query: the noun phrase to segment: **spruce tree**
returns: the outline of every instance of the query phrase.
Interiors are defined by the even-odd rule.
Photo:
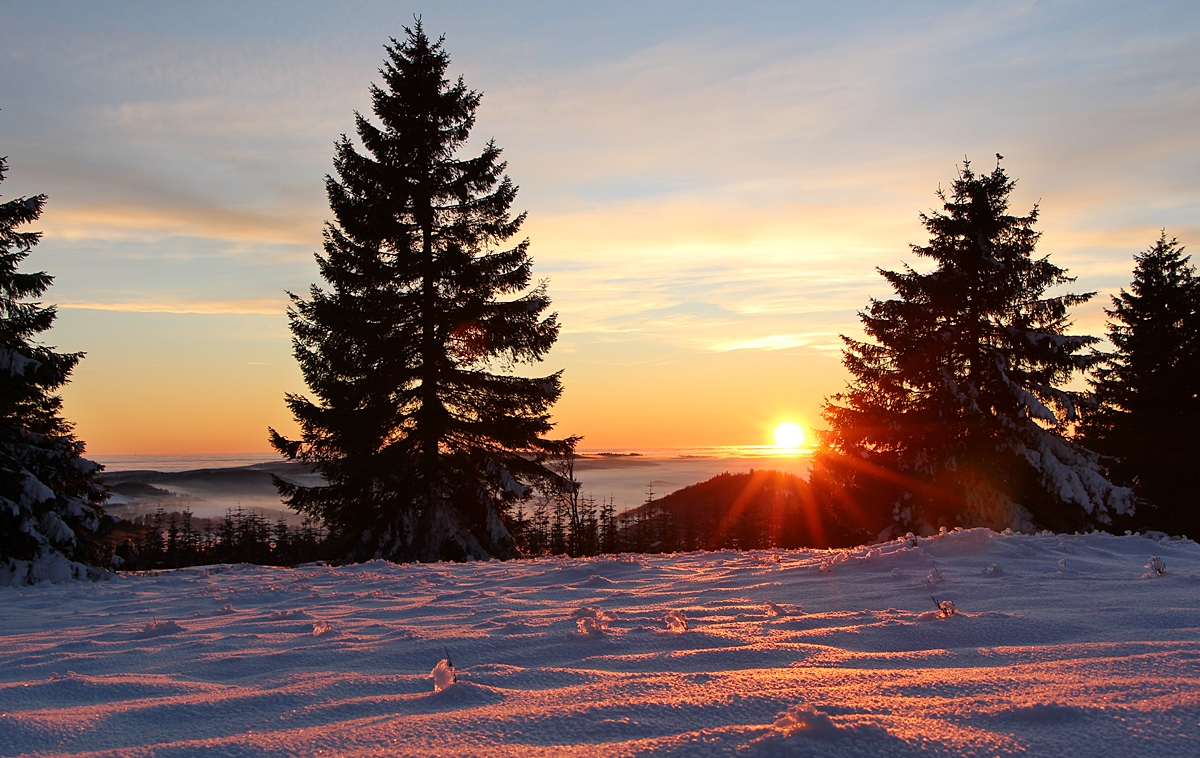
[[[1176,238],[1168,240],[1164,231],[1148,250],[1135,256],[1136,265],[1129,291],[1122,289],[1106,313],[1109,318],[1108,336],[1116,351],[1103,356],[1093,369],[1091,380],[1096,403],[1081,430],[1089,447],[1112,458],[1115,479],[1129,485],[1147,505],[1126,525],[1200,537],[1200,501],[1196,495],[1195,466],[1200,457],[1200,442],[1194,433],[1200,420],[1200,279]]]
[[[0,202],[0,585],[99,577],[105,552],[94,537],[106,518],[100,505],[108,493],[95,478],[101,467],[83,458],[84,444],[72,434],[72,425],[61,416],[62,398],[55,393],[65,385],[83,353],[60,353],[36,340],[36,336],[52,327],[57,309],[34,300],[45,292],[54,279],[45,272],[23,273],[17,269],[40,239],[40,233],[18,229],[38,219],[46,201],[45,194]],[[7,170],[7,158],[0,158],[0,182]]]
[[[480,94],[445,78],[449,60],[441,39],[432,43],[419,22],[386,47],[382,86],[370,88],[377,125],[356,112],[356,127],[365,155],[344,135],[335,147],[335,176],[325,180],[334,221],[326,224],[324,253],[315,256],[327,289],[313,284],[307,299],[293,295],[289,315],[295,354],[313,399],[292,393],[286,399],[301,429],[300,439],[290,440],[271,430],[271,442],[286,458],[315,465],[328,486],[304,487],[276,480],[289,507],[322,519],[346,559],[437,560],[512,556],[515,548],[507,524],[509,506],[527,497],[533,487],[570,486],[546,466],[546,457],[567,452],[571,442],[550,440],[549,408],[561,393],[560,374],[530,378],[514,373],[518,365],[540,361],[556,340],[559,328],[543,283],[532,286],[528,239],[512,244],[526,216],[509,213],[517,191],[493,141],[475,155],[459,157],[473,127]]]
[[[1128,513],[1134,505],[1130,491],[1110,484],[1095,454],[1073,443],[1066,435],[1077,421],[1081,394],[1062,388],[1075,372],[1090,365],[1085,348],[1097,342],[1094,337],[1068,335],[1068,310],[1092,295],[1048,294],[1046,290],[1073,282],[1064,270],[1035,255],[1037,207],[1024,217],[1008,214],[1009,197],[1014,185],[998,162],[991,174],[976,174],[966,162],[949,193],[937,191],[943,210],[920,215],[931,238],[926,246],[912,246],[913,253],[935,263],[927,274],[906,265],[902,271],[879,270],[898,297],[872,301],[860,316],[869,342],[844,337],[844,364],[853,377],[846,390],[825,404],[823,415],[828,425],[812,479],[831,506],[866,537],[956,526],[1073,529],[1110,521],[1113,514]]]

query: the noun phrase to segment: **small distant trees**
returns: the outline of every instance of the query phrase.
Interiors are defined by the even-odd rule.
[[[126,537],[116,550],[122,559],[119,567],[124,570],[141,570],[171,568],[218,563],[250,563],[264,565],[294,565],[319,560],[325,556],[325,533],[310,516],[299,527],[291,526],[281,517],[273,525],[260,513],[241,509],[230,510],[220,519],[196,518],[187,507],[181,512],[166,513],[160,505],[153,513],[145,514],[120,522],[117,527]]]
[[[1197,495],[1196,465],[1200,458],[1200,342],[1200,280],[1183,247],[1173,238],[1168,240],[1165,231],[1149,249],[1135,257],[1136,265],[1129,291],[1122,289],[1105,313],[1109,316],[1108,336],[1116,351],[1103,356],[1090,373],[1096,402],[1080,430],[1089,447],[1112,458],[1111,470],[1118,481],[1132,486],[1149,507],[1142,507],[1131,525],[1200,537],[1200,499]]]
[[[0,585],[100,576],[97,568],[107,556],[95,537],[105,518],[101,505],[108,493],[95,477],[102,467],[83,458],[84,443],[72,434],[72,425],[61,416],[62,399],[56,393],[66,382],[83,353],[61,353],[36,341],[36,336],[50,329],[56,317],[56,310],[37,301],[54,280],[46,272],[22,273],[17,269],[40,238],[40,233],[19,230],[40,216],[46,200],[45,194],[0,203]],[[7,169],[7,158],[0,159],[0,182]]]
[[[844,364],[853,377],[849,387],[826,403],[823,414],[830,428],[815,459],[813,483],[834,511],[864,530],[863,536],[963,525],[1071,530],[1133,511],[1132,493],[1107,481],[1097,456],[1064,436],[1078,419],[1079,394],[1062,388],[1076,371],[1087,368],[1093,359],[1083,352],[1096,338],[1067,335],[1069,309],[1092,295],[1047,295],[1047,290],[1073,281],[1064,270],[1035,255],[1037,207],[1022,217],[1007,212],[1013,183],[998,162],[991,174],[977,174],[966,162],[949,193],[937,192],[943,209],[920,216],[931,240],[911,250],[936,265],[926,274],[906,265],[902,271],[880,271],[896,293],[895,299],[872,301],[861,317],[869,341],[845,338]]]
[[[545,464],[547,457],[566,453],[571,441],[550,440],[549,408],[561,394],[560,375],[521,377],[512,368],[541,360],[555,342],[559,327],[543,285],[532,286],[528,240],[511,243],[526,216],[509,214],[516,192],[494,143],[488,142],[477,156],[458,157],[473,127],[481,95],[445,78],[450,59],[440,41],[431,42],[418,22],[402,42],[392,41],[382,71],[384,86],[370,88],[378,125],[356,113],[356,127],[365,155],[344,136],[335,148],[335,178],[327,178],[327,191],[335,222],[326,226],[324,252],[316,258],[327,289],[313,285],[307,299],[295,296],[289,314],[295,355],[314,399],[292,393],[286,399],[302,431],[294,441],[271,430],[271,444],[287,458],[314,464],[328,486],[306,487],[276,480],[289,507],[320,518],[347,559],[437,560],[512,556],[516,552],[508,521],[511,504],[528,497],[534,485],[570,486]]]

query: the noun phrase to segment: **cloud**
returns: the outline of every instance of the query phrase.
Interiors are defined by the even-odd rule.
[[[774,334],[755,338],[738,340],[714,344],[711,349],[721,352],[740,350],[764,350],[768,351],[783,350],[799,347],[810,347],[823,352],[840,353],[844,345],[833,334],[819,333],[802,333]]]
[[[1019,181],[1014,204],[1020,210],[1042,201],[1043,251],[1081,277],[1078,289],[1112,288],[1126,281],[1132,256],[1163,226],[1193,229],[1198,193],[1200,86],[1190,74],[1200,62],[1197,24],[1160,24],[1184,8],[1095,12],[1031,3],[875,7],[871,13],[766,5],[728,16],[711,9],[679,14],[632,8],[633,32],[596,11],[512,10],[532,24],[522,44],[490,38],[445,6],[454,74],[486,92],[475,140],[496,136],[523,191],[538,275],[546,275],[568,333],[658,333],[670,344],[707,350],[774,349],[787,344],[837,345],[836,334],[857,330],[856,310],[890,292],[875,270],[913,259],[907,245],[926,238],[916,214],[936,204],[933,190],[951,180],[964,152],[987,167],[998,149]],[[125,294],[100,292],[63,277],[64,299],[74,303],[195,312],[264,308],[267,282],[293,288],[312,268],[273,271],[256,245],[291,245],[303,259],[318,246],[331,141],[352,126],[352,108],[367,109],[366,88],[380,60],[378,7],[343,22],[312,5],[277,34],[262,12],[222,10],[236,25],[181,12],[92,19],[111,32],[95,43],[93,30],[67,24],[48,38],[7,36],[24,62],[5,75],[28,107],[52,109],[41,131],[21,121],[16,144],[32,148],[53,200],[44,220],[48,241],[83,244],[103,240],[151,245],[182,235],[217,252],[203,260],[210,273],[160,267],[149,280],[144,262],[102,250]],[[582,13],[613,40],[576,33]],[[47,99],[25,79],[47,80],[57,96]]]
[[[144,300],[121,302],[81,302],[67,301],[56,304],[59,309],[76,310],[92,310],[143,313],[199,314],[250,314],[280,316],[288,306],[285,298],[253,300],[176,300],[166,301]]]
[[[290,214],[207,204],[160,206],[127,202],[76,206],[50,204],[39,224],[47,236],[70,240],[154,240],[166,237],[190,237],[210,240],[214,243],[241,242],[255,242],[276,245],[319,245],[321,225],[318,219],[303,213]]]

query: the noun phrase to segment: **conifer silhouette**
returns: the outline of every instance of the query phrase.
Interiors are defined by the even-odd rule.
[[[106,519],[100,505],[108,494],[95,477],[102,467],[83,458],[84,444],[72,434],[72,425],[61,416],[62,398],[55,392],[65,385],[83,353],[61,353],[34,340],[36,336],[50,329],[57,316],[55,307],[32,300],[45,293],[54,278],[45,272],[21,273],[18,268],[42,235],[18,229],[40,217],[47,197],[38,195],[0,203],[0,584],[100,576],[96,568],[107,557],[94,536]],[[0,158],[0,182],[7,170],[7,158]]]
[[[1084,351],[1096,338],[1067,335],[1069,308],[1090,299],[1091,294],[1046,296],[1046,290],[1073,281],[1064,270],[1035,255],[1037,207],[1024,217],[1008,214],[1009,195],[1014,185],[997,160],[996,169],[978,176],[966,162],[948,194],[938,190],[943,209],[920,216],[931,237],[927,246],[912,246],[912,252],[937,264],[926,274],[907,266],[901,271],[880,271],[898,295],[895,299],[872,301],[861,317],[869,342],[845,337],[844,363],[854,378],[845,391],[827,402],[822,415],[830,426],[816,460],[813,483],[839,506],[833,509],[871,533],[935,530],[942,525],[1070,529],[1103,522],[1133,509],[1132,492],[1109,483],[1095,454],[1072,443],[1065,435],[1077,420],[1080,394],[1063,389],[1064,383],[1094,360]]]
[[[1200,537],[1200,506],[1197,502],[1195,464],[1200,458],[1200,442],[1195,433],[1200,420],[1200,280],[1183,247],[1164,232],[1147,251],[1135,256],[1136,265],[1129,291],[1123,289],[1106,312],[1109,318],[1108,337],[1116,349],[1093,368],[1091,381],[1096,397],[1096,409],[1086,414],[1082,432],[1089,447],[1113,458],[1112,469],[1117,480],[1130,485],[1149,507],[1142,507],[1130,525]]]
[[[457,157],[472,129],[481,95],[445,78],[449,60],[442,41],[431,42],[418,19],[403,41],[387,44],[382,87],[370,87],[378,126],[356,112],[356,131],[367,154],[360,154],[345,135],[335,146],[335,178],[327,176],[326,187],[335,221],[326,225],[324,251],[316,258],[327,289],[313,285],[307,299],[295,296],[289,314],[296,356],[314,400],[291,393],[286,399],[303,432],[297,441],[271,431],[271,442],[286,458],[315,464],[329,486],[304,487],[276,480],[289,507],[322,519],[349,559],[424,560],[505,557],[515,553],[506,510],[537,486],[571,486],[544,465],[546,457],[564,453],[573,442],[546,439],[552,428],[547,411],[561,393],[560,374],[531,378],[515,375],[515,365],[540,361],[555,342],[559,328],[555,313],[543,316],[550,303],[543,283],[532,287],[528,240],[505,246],[518,232],[526,215],[509,214],[516,192],[493,141],[474,157]]]

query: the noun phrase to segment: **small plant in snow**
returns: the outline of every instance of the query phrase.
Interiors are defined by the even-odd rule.
[[[935,566],[930,571],[925,581],[925,585],[931,585],[943,582],[944,578],[939,569]]]
[[[318,621],[313,624],[313,636],[322,636],[334,633],[336,630],[334,624]]]
[[[1000,576],[1004,573],[1002,568],[997,564],[994,563],[981,571],[982,575],[987,576]]]
[[[439,692],[457,683],[456,671],[447,648],[444,647],[445,657],[436,664],[431,673],[434,683],[434,691]]]
[[[938,601],[935,597],[930,596],[938,610],[938,617],[943,619],[956,615],[957,609],[953,601],[949,600]]]
[[[688,622],[684,612],[677,610],[670,610],[665,613],[663,620],[668,631],[676,633],[680,633],[688,631]]]
[[[1157,556],[1151,556],[1145,567],[1151,570],[1156,577],[1160,577],[1167,571],[1164,562]]]

